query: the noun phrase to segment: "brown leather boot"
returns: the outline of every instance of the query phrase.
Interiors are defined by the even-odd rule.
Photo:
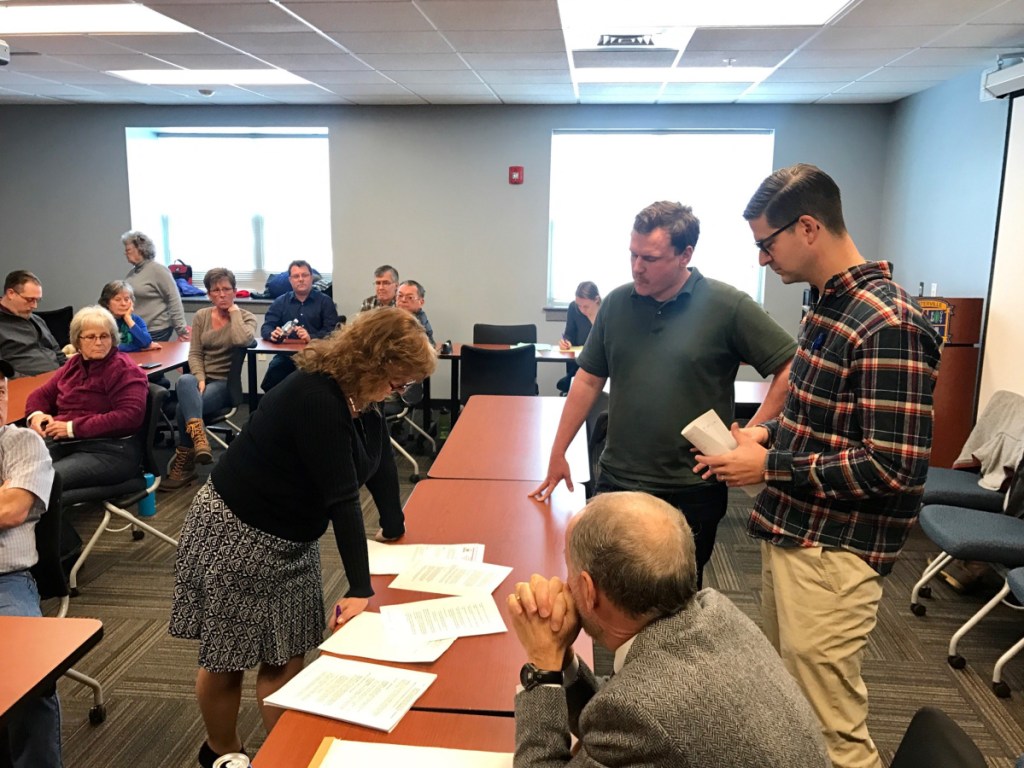
[[[162,480],[158,490],[165,491],[176,490],[188,485],[198,477],[195,468],[195,450],[179,446],[167,469],[167,476]]]
[[[193,443],[195,454],[195,461],[201,464],[208,464],[213,461],[212,450],[206,435],[204,423],[200,418],[193,418],[186,421],[186,431]]]

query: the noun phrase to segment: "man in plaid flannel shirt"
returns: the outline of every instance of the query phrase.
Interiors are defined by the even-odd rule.
[[[827,174],[812,165],[799,164],[775,172],[762,183],[743,213],[754,235],[761,266],[769,266],[784,283],[809,282],[817,297],[803,321],[785,405],[778,419],[742,430],[732,426],[739,447],[718,457],[699,457],[696,470],[735,486],[766,482],[751,514],[747,532],[762,542],[762,616],[766,632],[815,709],[836,768],[881,768],[880,758],[867,729],[867,689],[860,672],[863,654],[882,593],[881,578],[891,570],[918,515],[932,441],[932,393],[939,363],[940,339],[911,297],[892,280],[890,264],[864,260],[844,225],[839,188]]]

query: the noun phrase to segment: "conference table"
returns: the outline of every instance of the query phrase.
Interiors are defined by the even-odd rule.
[[[510,718],[499,718],[456,713],[409,711],[391,733],[387,733],[295,711],[288,711],[283,714],[254,758],[254,768],[308,768],[324,737],[330,737],[353,741],[506,753],[514,751],[514,720]]]
[[[103,624],[95,619],[0,616],[0,635],[3,639],[5,661],[0,676],[0,725],[11,709],[25,699],[38,695],[53,683],[99,642],[103,634]]]
[[[566,399],[561,397],[476,395],[471,397],[428,472],[430,478],[450,478],[529,481],[538,483],[546,477],[550,451]],[[582,483],[591,479],[586,432],[582,428],[572,441],[566,455],[574,481]]]
[[[190,343],[181,341],[160,342],[161,348],[127,353],[141,366],[150,365],[143,370],[148,376],[183,367],[187,364]],[[14,423],[27,416],[25,406],[27,398],[33,391],[47,382],[56,374],[55,370],[36,375],[8,380],[8,408],[7,423]]]

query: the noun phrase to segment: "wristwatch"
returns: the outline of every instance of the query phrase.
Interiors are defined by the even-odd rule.
[[[531,663],[525,663],[521,669],[520,674],[520,682],[525,690],[530,690],[542,685],[563,685],[564,676],[562,670],[553,671],[540,669]]]

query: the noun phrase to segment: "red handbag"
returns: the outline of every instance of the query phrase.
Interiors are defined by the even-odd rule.
[[[172,276],[176,279],[183,278],[191,285],[193,281],[193,271],[191,266],[178,259],[174,263],[170,264],[168,268]]]

